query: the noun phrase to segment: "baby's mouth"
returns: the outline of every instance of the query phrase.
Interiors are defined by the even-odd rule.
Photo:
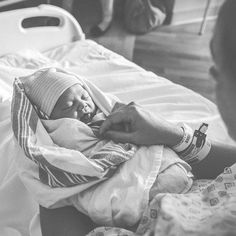
[[[89,112],[89,108],[86,104],[86,106],[84,106],[82,110],[81,110],[83,114],[81,118],[80,119],[81,121],[85,123],[89,123],[91,120],[91,113]]]
[[[87,113],[83,115],[80,120],[85,123],[89,123],[91,120],[91,113]]]

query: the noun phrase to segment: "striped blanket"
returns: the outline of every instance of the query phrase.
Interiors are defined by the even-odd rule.
[[[18,77],[14,84],[14,93],[12,103],[12,126],[14,134],[19,144],[27,157],[38,165],[39,171],[39,177],[42,183],[49,185],[51,187],[67,187],[85,183],[100,179],[106,179],[112,176],[117,167],[123,162],[131,158],[135,151],[127,145],[120,146],[118,149],[116,144],[114,147],[113,152],[111,152],[112,147],[107,145],[88,158],[79,151],[72,151],[52,144],[51,146],[46,146],[40,143],[38,139],[37,129],[38,123],[41,122],[40,117],[47,118],[45,114],[44,114],[31,104],[24,91],[23,85]],[[63,168],[63,161],[68,166],[70,161],[73,161],[73,168]],[[80,171],[81,167],[88,170],[92,169],[96,171],[85,172],[84,170]],[[61,162],[60,166],[53,164],[58,161]],[[75,164],[81,161],[82,165],[79,164],[76,169]]]

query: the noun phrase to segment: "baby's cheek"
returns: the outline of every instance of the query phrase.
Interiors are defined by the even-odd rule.
[[[70,111],[72,112],[68,112],[67,115],[66,113],[64,117],[75,119],[77,119],[78,113],[77,115],[77,111]]]
[[[83,113],[78,111],[74,111],[73,114],[74,115],[70,118],[72,118],[80,120],[83,115]]]
[[[74,111],[72,117],[73,118],[77,118],[78,116],[78,111]]]

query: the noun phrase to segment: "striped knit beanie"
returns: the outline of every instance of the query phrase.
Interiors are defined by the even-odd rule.
[[[64,91],[70,87],[78,83],[82,85],[76,76],[71,75],[64,72],[55,68],[40,70],[29,76],[23,77],[20,78],[24,86],[25,92],[30,101],[49,117],[57,101]]]

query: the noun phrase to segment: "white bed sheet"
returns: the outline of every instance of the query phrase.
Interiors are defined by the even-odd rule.
[[[17,153],[11,153],[15,148],[11,129],[10,114],[10,101],[12,90],[12,84],[15,77],[29,74],[38,69],[44,67],[54,66],[61,67],[85,77],[91,81],[104,91],[115,95],[125,102],[134,101],[144,106],[149,110],[157,114],[160,114],[172,122],[178,122],[183,121],[195,128],[201,122],[206,122],[210,124],[208,133],[211,138],[219,141],[228,142],[232,142],[227,133],[224,125],[214,104],[196,93],[145,70],[122,57],[89,40],[83,40],[60,47],[49,51],[42,54],[35,51],[25,51],[10,55],[0,58],[0,98],[2,102],[0,105],[0,202],[4,204],[0,208],[0,236],[15,235],[40,235],[38,216],[38,205],[26,189],[18,176],[15,161],[17,157]]]

